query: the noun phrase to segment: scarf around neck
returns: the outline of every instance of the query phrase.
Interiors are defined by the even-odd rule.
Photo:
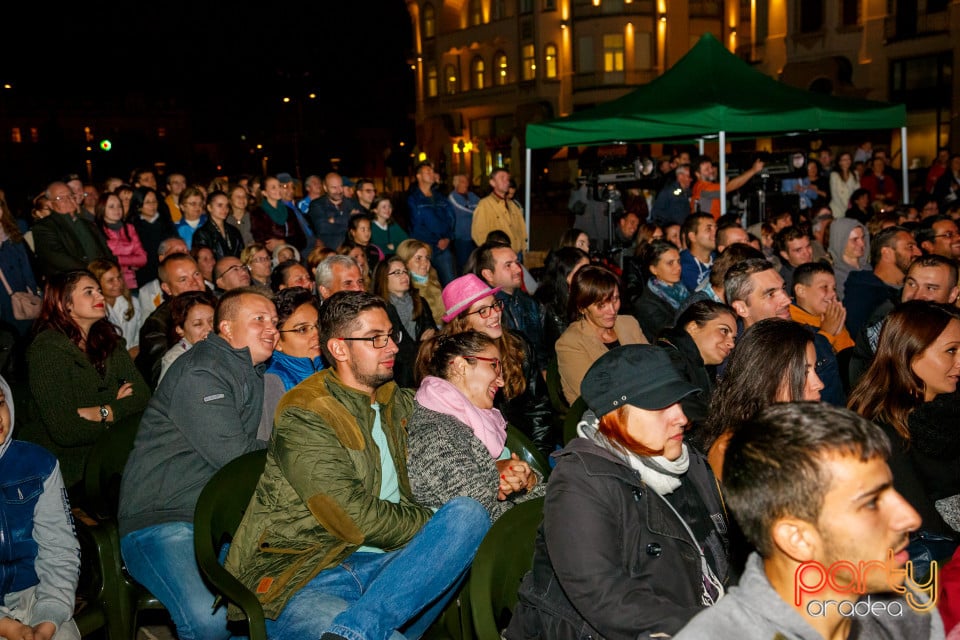
[[[428,409],[451,416],[465,423],[486,448],[493,459],[497,459],[503,451],[506,440],[506,421],[498,409],[479,409],[453,384],[439,377],[427,376],[423,380],[415,398],[417,402]]]
[[[679,309],[680,306],[690,295],[689,291],[681,282],[671,285],[664,282],[655,277],[651,277],[648,283],[648,288],[656,295],[670,304],[675,309]]]
[[[286,206],[282,201],[278,201],[278,206],[273,208],[265,197],[261,203],[261,207],[274,223],[278,225],[282,225],[286,224],[288,217],[288,210]]]

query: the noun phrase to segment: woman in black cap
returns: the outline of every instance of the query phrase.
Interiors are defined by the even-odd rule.
[[[722,597],[728,575],[727,524],[718,486],[704,458],[682,442],[687,420],[678,402],[698,389],[681,378],[663,348],[647,345],[629,345],[612,350],[597,359],[584,378],[580,391],[589,408],[578,428],[579,434],[560,454],[547,488],[543,523],[538,534],[533,568],[523,580],[515,613],[505,636],[510,639],[603,637],[609,639],[673,636],[699,611]]]

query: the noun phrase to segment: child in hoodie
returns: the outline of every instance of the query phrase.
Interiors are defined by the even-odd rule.
[[[80,640],[80,632],[72,619],[79,571],[79,545],[76,538],[68,500],[63,484],[57,459],[51,453],[35,444],[13,440],[14,410],[9,384],[0,376],[0,637],[19,640]]]

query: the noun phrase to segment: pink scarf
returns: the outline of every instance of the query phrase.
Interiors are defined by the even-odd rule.
[[[502,452],[506,442],[506,422],[498,409],[479,409],[453,384],[439,377],[429,376],[423,379],[415,398],[418,403],[431,410],[451,416],[465,423],[483,444],[494,459],[498,458]]]

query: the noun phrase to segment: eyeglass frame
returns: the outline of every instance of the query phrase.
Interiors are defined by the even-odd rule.
[[[395,329],[389,333],[366,337],[338,337],[337,339],[345,341],[363,341],[370,342],[373,348],[378,349],[383,349],[387,347],[391,339],[395,345],[401,343],[404,334],[399,330]],[[382,338],[387,338],[381,346],[377,346],[376,342]]]
[[[301,336],[305,336],[315,330],[315,331],[319,332],[320,328],[320,323],[314,323],[312,324],[308,323],[293,328],[284,330],[282,329],[278,329],[278,333],[295,333]]]
[[[477,314],[483,319],[489,318],[493,309],[502,312],[505,303],[501,300],[495,300],[492,305],[486,305],[463,315],[467,316]]]
[[[248,266],[241,264],[234,264],[221,273],[215,277],[215,281],[222,278],[235,269],[243,269],[249,271]]]
[[[463,359],[469,361],[470,359],[493,363],[494,365],[494,371],[497,376],[502,376],[503,370],[503,362],[501,358],[492,358],[476,355],[463,355]]]

